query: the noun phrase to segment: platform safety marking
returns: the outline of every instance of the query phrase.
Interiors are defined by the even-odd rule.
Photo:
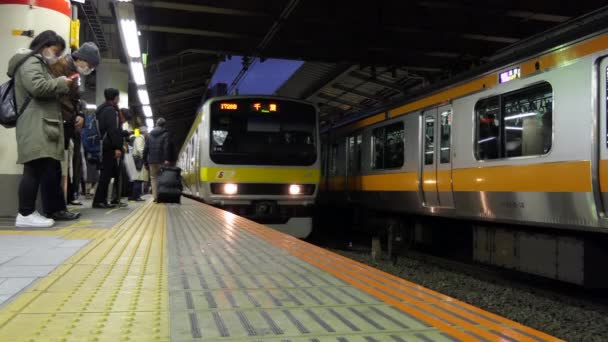
[[[441,336],[438,330],[423,324],[404,313],[391,312],[390,307],[375,297],[360,291],[344,281],[322,271],[314,266],[279,249],[245,230],[228,226],[216,217],[203,212],[191,205],[184,204],[181,208],[168,208],[169,283],[171,312],[171,339],[177,341],[189,341],[195,339],[210,341],[238,341],[249,338],[256,341],[312,341],[316,336],[321,341],[335,341],[342,338],[352,341],[366,341],[366,337],[372,336],[381,340],[389,340],[391,335],[398,336],[406,340],[416,340],[414,333],[436,333]],[[438,337],[436,341],[449,341],[444,337]]]
[[[500,339],[521,341],[536,340],[560,341],[548,335],[463,303],[327,251],[228,213],[201,204],[189,204],[180,212],[170,212],[168,216],[175,215],[188,227],[182,238],[193,239],[201,248],[189,257],[200,260],[203,274],[211,279],[206,290],[199,287],[191,291],[211,292],[216,297],[215,291],[230,291],[254,326],[258,327],[264,335],[256,340],[271,341],[311,341],[314,335],[322,340],[380,341],[400,339],[421,341],[488,340]],[[200,313],[222,312],[230,330],[230,337],[219,336],[215,327],[207,326],[210,331],[205,339],[235,341],[248,335],[226,299],[213,309],[195,300],[196,311]],[[277,325],[284,334],[276,336],[263,319],[257,326],[252,318],[266,316],[281,319]],[[330,333],[304,310],[307,309],[320,316],[338,332]],[[301,333],[297,323],[290,321],[289,315],[297,319],[311,334]],[[296,305],[285,292],[285,288],[304,305]],[[278,308],[266,292],[280,299],[282,306]],[[252,304],[251,296],[261,303],[259,307]],[[220,288],[218,278],[224,279],[224,286]],[[237,278],[248,287],[243,289]],[[377,309],[385,314],[378,314]]]
[[[169,341],[167,268],[165,254],[166,209],[159,205],[148,204],[139,208],[110,229],[103,230],[82,228],[70,228],[69,235],[76,238],[91,237],[92,241],[51,273],[18,297],[0,311],[0,341]]]

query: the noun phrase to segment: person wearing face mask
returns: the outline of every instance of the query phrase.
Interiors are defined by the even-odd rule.
[[[54,175],[57,179],[56,183],[61,185],[55,186],[55,181],[51,180],[52,184],[47,185],[55,190],[50,194],[51,198],[43,198],[45,203],[49,203],[48,207],[44,205],[45,215],[56,220],[72,220],[78,218],[78,214],[67,211],[66,200],[71,204],[76,205],[82,204],[76,201],[72,193],[68,189],[68,175],[69,165],[73,159],[69,148],[73,146],[72,151],[78,151],[80,147],[80,134],[84,121],[83,112],[79,110],[80,96],[78,84],[79,79],[90,74],[100,62],[101,58],[98,47],[93,43],[87,42],[72,53],[60,57],[58,61],[50,66],[52,75],[73,77],[75,81],[70,89],[69,93],[59,98],[63,117],[64,135],[64,159],[59,170],[56,170]],[[61,196],[63,200],[58,197]]]
[[[24,108],[16,123],[16,134],[18,158],[17,163],[25,165],[18,192],[19,202],[19,212],[16,219],[16,227],[51,227],[54,223],[54,219],[42,217],[36,210],[36,199],[39,187],[43,195],[50,190],[43,186],[47,177],[57,168],[64,156],[64,149],[62,115],[57,102],[57,97],[68,93],[74,81],[64,76],[53,77],[48,67],[56,62],[66,46],[64,39],[53,31],[48,30],[41,33],[32,40],[29,50],[24,49],[20,50],[10,59],[7,74],[15,80],[15,98],[18,108]]]

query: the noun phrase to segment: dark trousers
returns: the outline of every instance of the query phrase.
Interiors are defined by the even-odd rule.
[[[69,179],[68,188],[68,202],[71,202],[77,200],[79,196],[79,188],[81,181],[82,170],[81,167],[82,161],[82,157],[80,152],[81,146],[81,142],[80,135],[76,134],[72,141],[74,145],[72,162],[73,174],[71,179]]]
[[[93,203],[107,203],[108,187],[111,179],[115,177],[115,182],[118,182],[118,174],[119,166],[118,161],[115,157],[114,150],[103,151],[102,162],[102,168],[100,176]]]
[[[134,200],[141,198],[142,193],[143,189],[143,181],[139,181],[137,180],[133,182],[132,195],[129,197]]]
[[[32,214],[36,209],[36,199],[39,188],[42,195],[43,208],[45,212],[51,213],[62,210],[66,208],[61,187],[61,165],[59,161],[51,158],[42,158],[33,160],[24,164],[24,172],[19,187],[19,213],[24,216]]]
[[[128,181],[128,175],[125,167],[123,161],[124,155],[120,160],[120,164],[117,169],[117,177],[113,185],[113,190],[111,203],[116,204],[120,202],[121,198],[127,196],[131,189],[129,188],[130,184]]]
[[[43,176],[41,184],[41,190],[42,206],[45,213],[50,214],[62,211],[67,210],[64,194],[62,187],[61,179],[62,175],[61,164],[58,160],[52,160],[51,165],[47,172]]]

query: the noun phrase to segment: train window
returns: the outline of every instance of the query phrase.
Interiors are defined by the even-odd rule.
[[[425,151],[424,149],[425,157],[425,165],[431,165],[434,163],[435,129],[435,120],[433,115],[425,115],[424,119],[425,121]]]
[[[357,134],[359,135],[349,137],[347,142],[348,144],[349,171],[356,173],[361,171],[361,154],[362,134]]]
[[[546,154],[550,151],[552,144],[552,88],[549,83],[545,82],[524,89],[479,101],[475,108],[477,119],[477,131],[478,137],[476,147],[476,157],[481,160]]]
[[[325,176],[327,175],[326,170],[327,164],[327,151],[326,140],[321,146],[321,176]]]
[[[451,123],[452,115],[451,110],[446,110],[440,114],[440,122],[441,126],[440,137],[440,163],[450,163],[451,149]]]
[[[404,160],[404,126],[403,122],[397,122],[392,124],[374,129],[372,132],[372,146],[373,150],[372,169],[382,169],[397,168],[403,166]]]
[[[500,150],[499,146],[500,138],[500,123],[501,125],[500,114],[499,97],[497,96],[491,98],[485,99],[478,102],[475,107],[475,111],[477,119],[477,134],[476,153],[477,159],[483,160],[500,158]]]
[[[337,175],[337,163],[338,145],[334,143],[331,147],[330,151],[329,164],[329,176],[333,176]]]

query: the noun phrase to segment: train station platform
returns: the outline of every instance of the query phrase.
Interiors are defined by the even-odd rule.
[[[0,341],[368,341],[559,341],[551,336],[346,258],[227,212],[185,199],[181,205],[131,204],[129,208],[106,210],[82,209],[82,220],[45,230],[19,230],[12,227],[12,221],[0,221]]]

